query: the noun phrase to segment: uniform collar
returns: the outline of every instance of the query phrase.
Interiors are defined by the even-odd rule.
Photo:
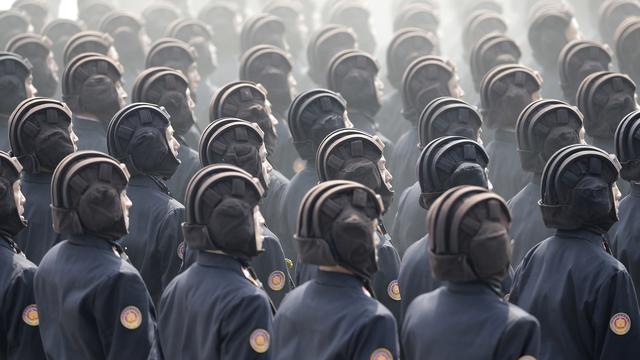
[[[96,118],[86,117],[87,116],[74,115],[73,120],[73,124],[75,129],[82,129],[91,130],[96,129],[100,130],[104,132],[105,130],[104,126],[100,120]]]
[[[316,281],[320,284],[337,287],[362,288],[364,283],[355,276],[350,274],[341,273],[337,272],[329,271],[318,270],[316,277]]]
[[[37,173],[29,173],[25,171],[24,170],[21,174],[21,176],[22,180],[33,183],[44,184],[50,184],[52,180],[52,173],[43,172]]]
[[[14,244],[13,241],[4,235],[0,233],[0,247],[2,247],[8,249],[12,252],[15,252],[15,248],[12,245]]]
[[[196,262],[202,266],[219,268],[232,270],[242,274],[242,264],[236,259],[230,256],[223,254],[213,253],[205,251],[199,250],[197,254]]]
[[[574,239],[579,240],[584,240],[602,247],[603,243],[605,239],[602,235],[586,230],[557,230],[556,234],[561,237]]]
[[[631,182],[631,195],[635,197],[640,197],[640,183]]]
[[[495,292],[491,289],[491,285],[487,283],[479,281],[473,281],[471,282],[446,282],[445,286],[449,292],[460,294],[490,294],[493,296],[498,297]]]
[[[155,177],[147,175],[135,175],[130,179],[129,186],[140,187],[154,189],[159,190],[165,193],[168,193],[168,189],[165,183],[161,180]]]
[[[114,250],[114,246],[116,246],[116,243],[105,239],[100,238],[94,235],[88,234],[81,235],[73,235],[68,238],[68,242],[76,245],[106,250]]]

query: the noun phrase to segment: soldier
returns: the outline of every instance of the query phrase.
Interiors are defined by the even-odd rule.
[[[113,44],[113,38],[107,34],[95,31],[83,31],[74,35],[69,39],[64,47],[63,56],[63,63],[66,68],[73,59],[81,54],[90,53],[97,53],[107,56],[117,63],[119,62],[119,55]]]
[[[431,102],[422,113],[418,122],[418,148],[422,149],[436,139],[446,136],[461,136],[471,140],[480,142],[479,137],[482,124],[482,118],[475,108],[461,100],[449,97],[441,97]],[[400,253],[404,254],[408,247],[426,234],[426,229],[424,222],[426,214],[421,208],[419,201],[421,194],[432,190],[421,189],[420,178],[420,155],[416,161],[417,165],[417,181],[405,190],[400,196],[396,206],[397,208],[391,233],[396,242]],[[428,189],[433,185],[425,185]],[[448,169],[452,171],[456,169]]]
[[[96,30],[100,27],[101,20],[105,15],[115,10],[113,3],[105,0],[78,0],[78,5],[77,9],[78,21],[86,28],[90,30]]]
[[[310,38],[307,48],[307,59],[308,65],[307,76],[316,86],[324,86],[327,79],[327,73],[330,60],[337,54],[344,50],[353,49],[357,49],[357,38],[355,34],[351,29],[339,25],[331,24],[324,27],[314,32]]]
[[[156,327],[155,312],[151,298],[139,273],[127,260],[126,255],[117,241],[127,233],[129,210],[132,204],[126,194],[129,175],[124,166],[107,155],[91,151],[81,151],[66,157],[57,167],[52,180],[52,210],[54,230],[65,236],[66,240],[53,247],[42,260],[34,281],[34,290],[39,312],[40,333],[47,357],[51,359],[143,359],[147,357],[155,337]]]
[[[383,95],[383,84],[378,77],[379,66],[373,56],[358,50],[345,50],[334,56],[329,65],[327,85],[328,89],[341,94],[347,102],[350,119],[355,128],[362,130],[381,139],[387,148],[384,152],[389,156],[392,151],[392,143],[379,132],[375,118],[380,109]]]
[[[28,223],[27,229],[16,236],[15,240],[24,251],[32,262],[39,264],[41,259],[49,249],[62,240],[61,236],[53,231],[50,206],[51,200],[51,185],[52,173],[63,158],[75,151],[77,138],[73,130],[71,122],[72,115],[70,109],[63,103],[51,99],[39,98],[30,98],[21,102],[11,116],[9,123],[9,137],[12,153],[22,165],[21,182],[22,191],[26,194],[28,200],[25,206],[24,216]]]
[[[514,64],[498,66],[483,77],[481,88],[481,103],[484,122],[488,128],[496,130],[493,139],[486,147],[491,162],[489,168],[489,176],[496,193],[500,194],[504,199],[509,199],[519,192],[528,182],[528,176],[522,170],[518,156],[515,132],[516,123],[519,115],[524,108],[532,102],[540,98],[539,92],[542,80],[537,73],[525,66]]]
[[[59,66],[58,78],[62,78],[62,74],[64,67],[59,65],[64,63],[63,55],[65,46],[71,37],[83,30],[75,21],[67,19],[55,19],[45,25],[42,31],[42,35],[48,38],[52,43],[50,48],[54,56],[54,60]]]
[[[352,0],[341,0],[331,7],[325,22],[332,24],[336,24],[348,27],[354,31],[358,40],[359,48],[368,53],[373,55],[376,51],[376,35],[371,24],[371,15],[370,11],[366,5],[358,1]]]
[[[438,34],[438,30],[440,23],[439,15],[437,9],[430,5],[422,3],[415,3],[405,6],[403,6],[401,10],[395,17],[393,23],[393,29],[396,33],[407,28],[416,28],[435,35]]]
[[[33,83],[36,88],[40,96],[52,98],[58,93],[59,86],[58,66],[51,51],[51,43],[48,38],[34,34],[22,34],[11,39],[7,45],[6,51],[21,55],[32,64]]]
[[[408,66],[403,76],[401,94],[403,106],[402,115],[411,125],[411,129],[406,132],[395,144],[393,153],[390,159],[391,172],[396,180],[394,186],[396,191],[400,193],[416,182],[415,167],[419,156],[418,139],[419,134],[417,127],[420,115],[427,105],[436,98],[447,96],[457,98],[463,97],[464,93],[458,83],[458,79],[454,65],[444,58],[432,56],[426,56],[417,59]]]
[[[278,121],[276,132],[278,136],[278,141],[275,152],[271,158],[275,167],[287,178],[291,178],[295,173],[294,166],[298,160],[286,120],[286,113],[296,92],[296,81],[292,74],[291,56],[282,50],[272,45],[260,45],[250,49],[244,53],[240,60],[240,67],[239,76],[240,80],[254,82],[263,86],[267,92],[274,116]]]
[[[609,71],[612,62],[611,51],[607,45],[603,45],[592,41],[574,40],[566,45],[560,54],[559,61],[559,69],[560,83],[564,96],[565,101],[574,105],[576,104],[576,95],[581,82],[588,76],[593,73],[603,71]]]
[[[297,259],[296,252],[293,243],[297,211],[306,192],[319,182],[316,170],[316,155],[319,145],[326,136],[335,130],[352,127],[347,114],[346,103],[340,95],[325,89],[317,89],[302,93],[295,98],[289,110],[287,118],[296,151],[302,160],[306,161],[304,168],[293,177],[287,187],[283,196],[280,208],[285,211],[282,217],[281,234],[279,234],[286,256],[291,259]]]
[[[445,136],[432,141],[423,149],[418,164],[418,186],[416,192],[411,187],[401,200],[397,220],[404,218],[409,231],[402,234],[408,238],[402,239],[405,252],[401,265],[398,279],[401,297],[401,307],[403,316],[413,300],[420,295],[436,289],[441,285],[440,281],[433,278],[430,274],[428,251],[432,241],[427,232],[427,213],[434,201],[450,188],[463,185],[471,185],[490,188],[486,170],[489,159],[481,145],[472,140],[457,136]]]
[[[603,236],[617,220],[616,201],[612,187],[618,175],[618,167],[607,153],[594,147],[585,145],[571,145],[555,153],[548,161],[542,175],[540,208],[545,226],[558,230],[556,234],[535,246],[525,257],[516,272],[509,300],[538,318],[543,329],[540,359],[631,359],[640,357],[640,312],[632,281],[624,266],[612,256]]]
[[[628,19],[640,16],[640,5],[634,1],[626,0],[614,0],[602,3],[599,9],[600,17],[598,26],[599,32],[604,42],[611,44],[615,42],[615,34],[620,25]]]
[[[41,0],[15,0],[12,5],[11,8],[24,13],[27,17],[33,28],[33,32],[40,33],[48,19],[50,10],[49,5],[52,2],[48,2]],[[55,9],[55,13],[57,13],[57,9]]]
[[[119,55],[119,61],[123,66],[124,70],[124,80],[126,84],[132,84],[138,73],[144,69],[145,65],[144,60],[146,51],[149,46],[150,41],[145,32],[140,20],[129,14],[118,11],[114,11],[104,15],[101,20],[99,27],[100,31],[110,35],[113,39],[113,44]]]
[[[217,84],[225,84],[229,82],[237,80],[236,75],[238,72],[238,58],[240,55],[240,50],[239,29],[242,22],[242,8],[239,8],[238,2],[218,1],[209,3],[201,9],[198,15],[199,20],[209,25],[214,35],[213,40],[214,45],[219,53],[224,55],[219,57],[218,70],[213,75],[211,79],[212,83]]]
[[[297,221],[296,239],[301,261],[307,264],[320,266],[314,279],[293,290],[283,302],[274,320],[272,350],[275,359],[301,359],[313,354],[313,359],[398,359],[397,324],[392,314],[381,304],[371,297],[372,291],[370,286],[371,278],[377,270],[376,243],[375,229],[384,209],[381,199],[370,188],[350,181],[336,180],[322,183],[313,188],[304,197]]]
[[[187,215],[183,230],[188,248],[197,251],[196,263],[172,281],[164,292],[159,307],[159,336],[151,359],[176,359],[180,358],[199,359],[271,359],[272,309],[268,298],[248,262],[263,250],[261,227],[263,223],[258,205],[264,191],[258,180],[239,168],[213,165],[201,169],[188,184]]]
[[[0,15],[0,49],[5,49],[9,40],[15,36],[33,31],[33,28],[28,19],[23,13],[13,9],[4,11]]]
[[[17,54],[2,52],[0,54],[0,151],[10,151],[8,131],[8,122],[11,114],[19,103],[25,99],[30,98],[36,95],[37,91],[33,85],[32,66],[28,60]]]
[[[285,35],[286,41],[289,47],[289,52],[296,63],[304,62],[304,52],[306,44],[308,40],[309,30],[307,22],[313,20],[305,18],[304,9],[310,4],[303,4],[302,1],[272,0],[267,2],[263,9],[264,12],[276,16],[282,20],[285,25]]]
[[[240,51],[243,53],[254,46],[261,45],[273,45],[285,51],[289,51],[285,36],[285,24],[281,19],[273,15],[261,13],[248,18],[244,22],[240,34]]]
[[[384,144],[379,138],[357,129],[342,129],[335,131],[326,137],[319,146],[316,157],[316,168],[320,182],[335,180],[349,180],[359,183],[368,187],[381,197],[385,210],[393,199],[392,177],[386,168],[386,161],[383,154]],[[377,238],[378,270],[371,278],[372,286],[376,299],[392,312],[396,319],[400,320],[400,294],[398,286],[398,274],[400,263],[400,258],[381,220],[374,234]],[[299,263],[296,267],[296,284],[299,285],[315,277],[317,273],[317,267]]]
[[[3,300],[1,310],[4,320],[1,326],[0,355],[3,359],[12,360],[37,360],[45,358],[39,333],[39,315],[33,291],[33,280],[37,267],[27,259],[13,239],[17,235],[27,226],[23,217],[25,199],[20,189],[20,177],[21,167],[17,160],[0,151],[0,219],[0,289]]]
[[[402,327],[402,356],[407,359],[439,358],[482,359],[534,359],[538,356],[540,344],[540,325],[533,316],[503,300],[498,286],[508,273],[510,261],[509,212],[503,199],[486,189],[473,186],[463,186],[451,189],[438,198],[429,210],[428,225],[432,240],[427,250],[433,275],[439,281],[446,281],[446,285],[437,290],[417,297],[408,308]],[[429,324],[440,324],[436,328]]]
[[[283,298],[291,289],[292,281],[279,239],[270,229],[273,224],[277,226],[281,215],[279,194],[285,189],[288,182],[280,182],[272,177],[273,169],[267,158],[267,154],[263,138],[263,132],[257,124],[235,118],[222,118],[209,125],[203,134],[199,149],[201,159],[203,166],[215,164],[227,164],[239,167],[258,179],[265,191],[260,202],[260,208],[266,220],[266,225],[262,226],[264,252],[251,260],[251,264],[255,269],[259,280],[266,285],[265,289],[277,308]]]
[[[470,14],[466,19],[462,34],[462,43],[465,49],[463,56],[466,59],[470,59],[469,52],[482,38],[491,34],[506,34],[508,27],[505,20],[502,15],[493,11],[480,9]]]
[[[160,299],[162,291],[179,271],[184,255],[184,248],[179,248],[183,240],[180,226],[184,219],[184,206],[169,196],[165,181],[172,177],[181,162],[177,158],[179,144],[173,136],[173,129],[170,123],[170,115],[160,106],[144,103],[134,103],[124,108],[115,115],[108,128],[107,134],[109,153],[128,167],[132,176],[126,192],[135,204],[130,213],[130,232],[119,241],[128,252],[132,263],[139,271],[147,286],[152,299],[156,302]]]
[[[387,93],[383,99],[381,108],[377,115],[377,121],[380,126],[380,130],[390,141],[395,143],[403,134],[410,130],[411,126],[410,122],[402,121],[402,101],[401,97],[402,77],[406,69],[413,61],[422,56],[433,55],[438,55],[438,39],[431,33],[425,32],[417,28],[407,28],[399,30],[395,33],[387,49],[387,55],[386,59],[387,69],[387,79],[393,90]]]
[[[636,85],[627,74],[603,71],[594,73],[584,79],[578,90],[577,97],[577,106],[585,117],[584,127],[588,143],[597,147],[609,153],[614,153],[614,136],[616,128],[626,115],[636,110],[638,106],[636,100]]]
[[[198,70],[197,63],[197,54],[195,49],[190,45],[180,40],[171,38],[161,38],[152,45],[147,54],[145,62],[146,68],[166,66],[181,71],[185,77],[189,80],[190,87],[192,95],[197,93],[200,83],[202,79]]]
[[[132,91],[132,102],[143,102],[155,104],[164,107],[171,116],[170,121],[175,132],[174,137],[180,145],[177,158],[181,162],[174,174],[166,183],[171,196],[180,202],[184,203],[187,184],[189,180],[201,166],[196,149],[201,135],[196,127],[194,116],[194,103],[192,99],[188,80],[180,71],[165,67],[152,67],[139,74]]]
[[[640,112],[636,111],[626,116],[617,128],[615,135],[615,141],[616,155],[621,164],[620,177],[631,183],[631,193],[620,202],[619,210],[619,219],[612,242],[613,255],[623,263],[628,270],[633,280],[636,293],[640,299],[640,254],[636,245],[637,236],[640,224],[637,220],[638,199],[640,188],[640,176],[638,162],[640,156],[638,140],[638,128]]]
[[[542,77],[546,80],[543,86],[543,92],[547,97],[554,98],[561,98],[562,92],[559,86],[558,69],[559,65],[558,60],[562,49],[570,42],[581,38],[580,29],[571,9],[564,3],[540,2],[537,6],[532,9],[529,21],[528,36],[528,41],[533,53],[533,58],[542,69]]]
[[[479,40],[472,49],[470,55],[470,67],[475,91],[480,93],[482,78],[490,71],[497,66],[507,64],[519,64],[522,55],[519,47],[514,40],[503,34],[495,33],[490,33]]]
[[[180,18],[179,10],[169,2],[163,2],[161,3],[151,3],[143,10],[141,14],[146,34],[149,36],[152,41],[158,40],[166,35],[168,26]]]
[[[121,78],[122,74],[121,66],[109,57],[95,53],[86,53],[76,57],[68,65],[63,75],[62,88],[63,100],[73,112],[72,124],[79,139],[77,144],[78,150],[94,150],[107,153],[106,129],[112,117],[126,104],[127,94],[123,87]]]
[[[619,25],[615,35],[615,39],[613,43],[616,58],[620,71],[630,76],[636,84],[640,81],[640,68],[638,67],[640,55],[639,49],[636,45],[640,40],[640,22],[637,17],[633,17],[626,20]]]
[[[566,146],[581,143],[583,135],[582,130],[583,116],[577,109],[557,100],[538,100],[525,108],[517,120],[516,132],[518,152],[522,169],[531,174],[529,183],[507,203],[512,215],[512,224],[510,233],[513,238],[513,263],[518,264],[530,249],[543,240],[553,235],[554,231],[545,226],[537,203],[540,198],[542,172],[546,163],[553,154]]]

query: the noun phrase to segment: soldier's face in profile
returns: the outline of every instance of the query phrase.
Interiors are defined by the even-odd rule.
[[[387,169],[386,164],[386,160],[384,156],[382,156],[378,162],[377,164],[381,175],[381,177],[384,183],[389,190],[393,189],[392,183],[393,177],[389,170]]]
[[[24,204],[26,203],[26,199],[24,195],[21,190],[20,181],[21,180],[18,180],[13,183],[12,189],[13,187],[13,194],[16,208],[21,219],[22,220],[24,221]]]
[[[119,82],[116,82],[115,87],[117,93],[118,99],[118,101],[120,108],[126,106],[128,95],[121,81],[117,81]]]
[[[78,150],[77,147],[78,138],[73,129],[73,123],[71,123],[68,128],[69,136],[70,139],[73,145],[74,151],[74,152]]]
[[[33,78],[31,75],[25,80],[25,84],[26,96],[28,98],[34,97],[38,94],[37,90],[33,84]]]
[[[260,211],[258,206],[256,206],[253,211],[254,229],[255,233],[256,245],[256,250],[263,250],[263,245],[264,237],[262,229],[265,224],[265,220],[263,216]]]
[[[179,142],[175,139],[174,134],[174,130],[170,124],[165,130],[165,134],[168,145],[174,156],[178,157],[178,151],[180,147],[180,146]]]
[[[272,164],[268,161],[267,156],[267,152],[266,147],[263,143],[259,150],[259,154],[262,161],[261,167],[262,175],[263,176],[266,183],[267,184],[271,183],[270,182],[270,175],[273,170]]]
[[[127,230],[129,229],[129,210],[133,204],[132,203],[126,192],[126,190],[125,190],[120,193],[120,197],[122,209],[123,216]]]

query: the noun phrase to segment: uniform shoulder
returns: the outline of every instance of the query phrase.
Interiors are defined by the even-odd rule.
[[[512,323],[516,322],[527,323],[533,323],[538,324],[538,320],[532,315],[518,306],[507,302],[505,302],[508,308],[508,320]]]

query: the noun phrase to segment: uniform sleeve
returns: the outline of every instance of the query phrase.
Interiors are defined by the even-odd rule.
[[[95,319],[106,359],[147,359],[156,334],[156,315],[148,292],[140,276],[135,273],[122,273],[105,280],[103,284],[97,288],[94,301]]]
[[[386,359],[399,359],[399,346],[397,325],[395,320],[392,315],[378,314],[360,328],[352,346],[353,351],[350,358],[355,360]]]
[[[183,238],[181,225],[184,220],[184,207],[171,211],[162,224],[159,230],[158,237],[158,247],[155,252],[152,260],[154,264],[157,264],[156,269],[162,271],[161,282],[158,286],[149,286],[153,297],[160,297],[162,291],[179,272],[182,266],[182,259],[177,251],[180,245],[184,246],[183,242]]]
[[[634,288],[630,277],[626,271],[623,269],[616,272],[598,291],[593,306],[593,327],[595,334],[595,359],[640,359],[640,312]]]
[[[400,258],[395,248],[388,243],[379,248],[378,257],[378,270],[373,277],[373,286],[376,297],[384,306],[392,312],[398,322],[400,318],[401,308],[400,300],[401,300],[398,280],[400,264]]]
[[[0,336],[4,337],[0,342],[3,346],[2,351],[8,350],[9,359],[23,359],[27,360],[34,359],[44,359],[44,353],[39,332],[38,319],[38,310],[36,304],[33,288],[33,280],[35,272],[35,268],[26,268],[12,282],[3,297],[2,315],[3,321],[2,326],[4,330]]]
[[[278,307],[284,297],[292,288],[291,277],[286,264],[283,250],[278,240],[269,236],[264,239],[263,247],[265,251],[252,260],[251,263],[255,270],[264,288],[276,307]]]
[[[512,321],[512,324],[509,324],[501,336],[498,343],[494,359],[499,360],[513,360],[528,356],[534,358],[538,358],[540,347],[540,326],[537,320],[531,316],[527,316]]]
[[[270,345],[272,333],[272,323],[273,319],[270,305],[265,297],[259,294],[246,296],[235,303],[227,312],[220,325],[222,332],[222,336],[220,348],[220,359],[271,359]]]

